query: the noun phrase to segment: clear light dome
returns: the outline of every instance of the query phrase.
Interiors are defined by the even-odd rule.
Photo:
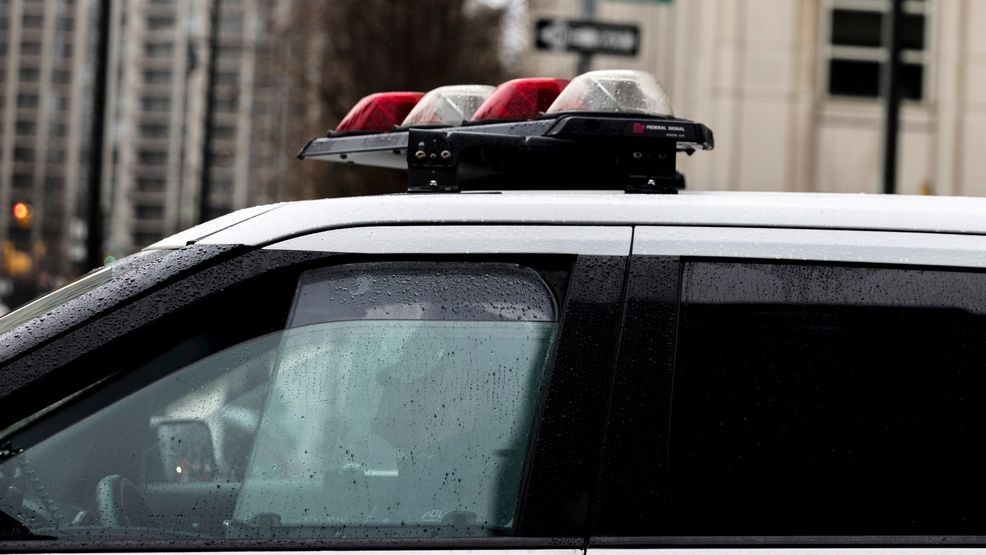
[[[601,70],[584,73],[573,79],[548,109],[546,113],[581,112],[598,112],[631,113],[664,116],[673,116],[669,96],[653,75],[642,71],[624,70]]]
[[[411,111],[403,122],[401,126],[424,125],[458,125],[469,119],[490,95],[494,91],[494,86],[482,85],[455,85],[436,88],[426,94]]]

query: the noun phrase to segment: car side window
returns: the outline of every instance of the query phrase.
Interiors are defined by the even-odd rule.
[[[662,535],[741,536],[982,534],[986,527],[984,467],[986,448],[981,440],[986,431],[986,277],[982,273],[881,267],[741,262],[692,262],[685,264],[670,429],[668,491],[665,522],[655,523],[654,532]]]
[[[516,264],[485,262],[377,262],[342,265],[302,272],[285,329],[243,341],[181,368],[167,368],[170,357],[162,356],[104,388],[114,398],[65,428],[45,433],[45,417],[8,438],[16,453],[0,464],[0,509],[35,535],[67,539],[122,538],[308,538],[463,537],[511,534],[530,434],[557,325],[557,304],[551,289],[536,271]],[[100,403],[100,390],[78,402]],[[150,381],[139,374],[164,376]]]

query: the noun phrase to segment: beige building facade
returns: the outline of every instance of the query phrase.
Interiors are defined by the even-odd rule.
[[[889,2],[882,0],[676,0],[668,2],[597,0],[600,20],[638,23],[642,32],[642,48],[638,58],[595,57],[593,69],[624,67],[654,72],[670,93],[676,115],[704,122],[716,132],[716,149],[679,162],[694,190],[735,190],[861,192],[881,192],[882,109],[878,95],[879,65],[885,54],[879,43],[880,22]],[[898,192],[986,196],[986,95],[986,35],[978,31],[986,24],[986,3],[981,0],[912,0],[905,3],[905,101],[901,115]],[[572,75],[576,64],[573,54],[540,52],[530,56],[527,72],[533,74]],[[580,0],[531,0],[530,17],[578,17]]]

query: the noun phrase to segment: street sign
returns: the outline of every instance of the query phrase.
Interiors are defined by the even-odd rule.
[[[535,36],[537,49],[591,54],[604,54],[628,56],[637,56],[640,44],[640,30],[637,25],[627,24],[602,23],[596,21],[551,19],[539,19],[536,23]]]

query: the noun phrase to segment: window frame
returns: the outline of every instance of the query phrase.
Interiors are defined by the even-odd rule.
[[[818,64],[816,68],[819,98],[828,103],[859,104],[870,104],[875,106],[880,99],[879,90],[877,95],[872,97],[830,93],[830,63],[833,59],[849,61],[881,61],[886,55],[884,46],[871,47],[861,46],[840,46],[831,44],[831,36],[834,13],[837,9],[886,13],[889,7],[886,0],[823,0],[819,6],[818,29]],[[924,15],[924,49],[920,51],[912,50],[904,50],[901,57],[903,63],[918,64],[923,67],[922,80],[922,94],[920,99],[903,99],[903,104],[924,107],[933,104],[936,98],[934,53],[937,36],[936,0],[924,0],[920,2],[909,0],[905,2],[904,13],[918,13]]]
[[[589,503],[598,471],[599,449],[591,447],[599,441],[607,407],[608,390],[617,342],[627,256],[531,254],[356,254],[259,249],[228,255],[95,318],[87,319],[71,331],[10,360],[7,368],[19,373],[55,361],[57,365],[39,376],[24,375],[22,387],[0,392],[0,400],[14,400],[18,406],[0,427],[71,395],[82,393],[109,377],[90,367],[86,355],[96,337],[101,348],[114,342],[122,342],[169,318],[154,306],[182,306],[194,312],[228,288],[275,272],[296,278],[306,269],[350,262],[409,260],[494,261],[518,262],[537,269],[562,258],[570,260],[566,297],[559,307],[558,332],[549,360],[540,405],[536,412],[519,498],[515,537],[312,540],[276,540],[278,548],[317,549],[468,548],[549,549],[572,555],[586,544]],[[27,551],[105,551],[134,548],[134,541],[98,541],[81,545],[68,540],[1,542],[0,549]],[[271,540],[181,541],[169,540],[139,540],[140,549],[156,548],[197,550],[271,549]],[[36,399],[33,405],[22,401],[33,393]],[[51,412],[53,417],[63,408],[56,404]],[[183,332],[172,329],[173,337]]]

